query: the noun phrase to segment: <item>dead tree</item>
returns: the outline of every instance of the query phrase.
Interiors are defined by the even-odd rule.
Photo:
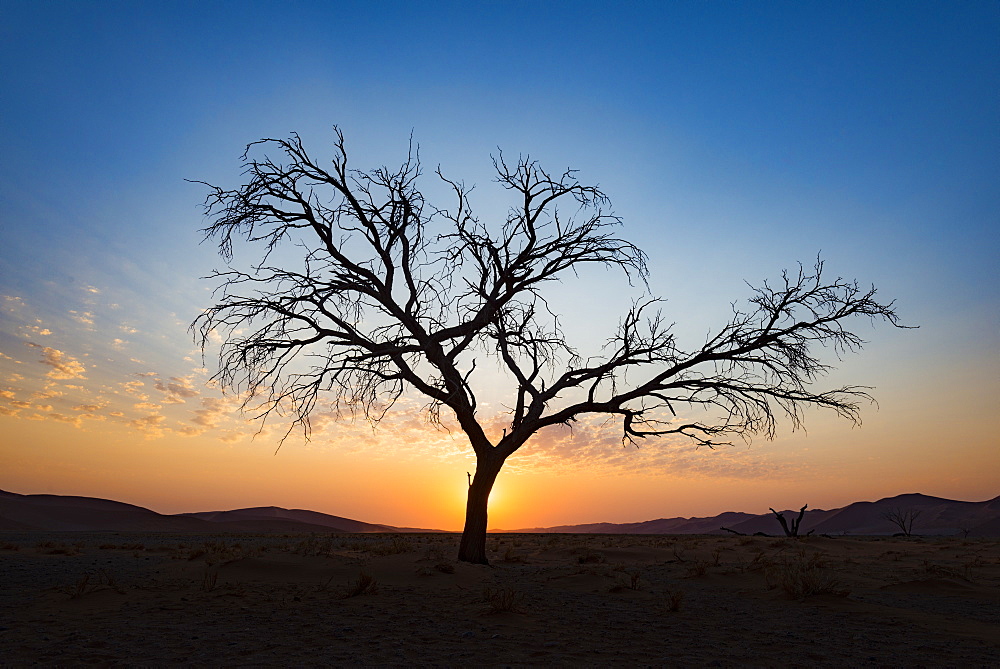
[[[890,522],[898,527],[903,535],[907,537],[912,536],[912,528],[915,520],[921,515],[921,511],[910,508],[907,509],[895,508],[881,514],[882,518]]]
[[[798,537],[799,528],[805,512],[808,506],[804,504],[796,518],[792,519],[791,526],[790,528],[783,514],[778,512],[774,508],[770,508],[770,511],[774,514],[781,526],[784,532],[786,537]]]
[[[459,560],[486,563],[487,498],[506,459],[543,428],[570,424],[589,413],[618,418],[624,444],[659,435],[682,435],[711,448],[727,435],[772,437],[781,413],[797,427],[807,406],[827,408],[856,423],[869,388],[854,386],[819,391],[811,386],[828,368],[814,351],[827,346],[839,353],[860,350],[864,340],[845,326],[856,317],[899,325],[893,304],[875,300],[876,289],[824,275],[822,262],[782,274],[778,282],[753,289],[747,308],[735,308],[729,321],[693,350],[682,349],[652,296],[634,300],[599,354],[586,358],[573,347],[542,297],[544,287],[588,265],[612,267],[644,285],[648,259],[640,249],[613,233],[620,222],[600,189],[579,183],[573,171],[552,174],[525,156],[511,165],[501,156],[494,159],[498,184],[514,196],[508,214],[489,224],[472,214],[470,188],[435,171],[454,199],[448,209],[429,205],[419,187],[420,163],[414,145],[398,169],[350,170],[342,132],[335,128],[332,163],[313,160],[298,137],[254,141],[243,154],[245,185],[229,190],[202,183],[210,189],[204,205],[210,224],[203,230],[230,266],[210,277],[220,283],[211,305],[191,325],[203,351],[216,334],[222,337],[216,382],[246,398],[243,408],[262,420],[285,414],[310,437],[310,414],[322,404],[346,417],[360,415],[376,424],[406,391],[425,397],[431,420],[453,419],[468,438],[478,462],[469,489]],[[488,435],[475,392],[489,356],[505,372],[511,387],[504,434]],[[240,270],[232,266],[234,253],[260,248],[256,261]]]

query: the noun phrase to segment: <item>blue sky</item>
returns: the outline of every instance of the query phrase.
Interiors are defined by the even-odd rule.
[[[475,204],[483,214],[501,214],[504,201],[491,188],[490,153],[528,153],[554,169],[577,168],[583,181],[600,183],[625,221],[624,234],[651,253],[651,292],[664,296],[680,332],[694,343],[748,292],[746,287],[822,252],[830,271],[876,285],[920,331],[872,331],[867,353],[846,361],[832,380],[879,386],[875,433],[853,432],[851,438],[875,444],[891,433],[912,444],[915,429],[927,440],[913,450],[912,484],[933,480],[943,442],[979,438],[964,459],[980,466],[995,462],[1000,360],[1000,6],[996,2],[814,3],[520,3],[516,2],[408,3],[100,3],[7,1],[0,12],[0,293],[9,298],[0,327],[0,386],[25,405],[4,419],[26,429],[32,394],[53,380],[49,348],[88,367],[87,380],[104,388],[80,390],[115,407],[114,388],[141,373],[202,383],[186,326],[209,299],[201,276],[222,263],[199,240],[201,188],[184,179],[236,185],[242,146],[255,138],[299,132],[319,154],[334,122],[344,128],[355,166],[367,168],[400,160],[412,131],[425,163],[477,185]],[[587,307],[600,297],[614,319],[618,283],[588,276],[554,291],[582,339],[600,340]],[[819,417],[810,452],[841,453],[818,447],[844,435]],[[142,416],[125,406],[120,416],[83,423],[82,432]],[[70,415],[70,390],[47,413]],[[44,480],[27,472],[44,464],[25,461],[23,485]],[[193,395],[178,416],[160,422],[191,420]],[[25,447],[7,436],[0,457]],[[87,446],[59,458],[87,457]]]

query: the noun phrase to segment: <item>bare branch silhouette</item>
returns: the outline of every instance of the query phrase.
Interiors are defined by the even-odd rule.
[[[786,537],[798,538],[800,525],[808,505],[804,505],[800,510],[797,517],[793,518],[790,527],[782,513],[777,512],[773,507],[769,509],[775,516],[782,528]],[[807,534],[812,534],[812,530]]]
[[[811,386],[830,368],[817,357],[816,347],[830,347],[838,354],[859,350],[865,342],[845,325],[856,316],[900,326],[892,303],[877,302],[875,290],[841,278],[827,279],[822,261],[782,274],[778,282],[753,288],[747,307],[733,309],[731,320],[693,351],[680,348],[654,297],[634,300],[599,356],[583,358],[571,344],[542,296],[545,286],[589,264],[613,268],[645,286],[648,260],[642,250],[615,234],[620,223],[603,191],[578,182],[575,172],[550,173],[528,157],[493,159],[499,185],[514,196],[515,203],[497,226],[483,223],[471,212],[470,188],[435,171],[453,197],[449,209],[430,206],[417,186],[422,167],[414,143],[400,167],[361,171],[349,168],[343,133],[335,127],[332,162],[323,165],[310,157],[298,135],[250,143],[243,157],[245,185],[231,191],[207,184],[205,237],[215,242],[227,262],[244,246],[260,248],[258,262],[245,271],[230,267],[211,276],[220,283],[212,305],[191,326],[203,350],[215,333],[223,337],[216,381],[246,397],[244,407],[263,420],[280,413],[310,436],[310,416],[323,401],[341,416],[361,416],[376,424],[407,390],[423,394],[432,421],[448,411],[467,436],[478,463],[471,481],[460,559],[486,563],[487,498],[504,461],[544,427],[569,424],[590,413],[619,418],[623,444],[672,433],[713,448],[728,437],[773,436],[780,415],[800,426],[806,406],[823,407],[857,423],[860,403],[871,399],[863,386],[816,390]],[[510,378],[513,399],[504,436],[490,440],[478,413],[475,377],[482,357],[492,357]]]
[[[909,508],[905,509],[899,508],[894,508],[882,514],[882,518],[890,522],[898,527],[903,535],[908,537],[912,535],[912,530],[915,520],[921,515],[922,511]]]

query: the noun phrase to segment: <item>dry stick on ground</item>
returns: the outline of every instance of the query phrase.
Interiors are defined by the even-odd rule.
[[[798,428],[807,407],[824,407],[855,423],[870,389],[856,385],[818,391],[813,385],[831,368],[815,352],[826,346],[838,354],[860,350],[865,341],[846,324],[856,318],[900,325],[892,303],[875,300],[876,290],[842,278],[827,278],[821,260],[752,289],[747,308],[734,307],[729,321],[692,349],[682,348],[653,295],[635,298],[599,354],[581,354],[569,341],[543,295],[543,287],[592,265],[618,270],[636,284],[645,286],[648,259],[641,249],[614,234],[620,222],[600,188],[579,183],[573,170],[551,174],[526,155],[509,164],[502,154],[494,159],[497,183],[512,196],[512,207],[493,224],[475,217],[469,204],[470,188],[435,171],[452,198],[450,209],[431,206],[418,186],[422,168],[414,144],[398,169],[350,170],[343,134],[335,127],[332,162],[313,160],[299,137],[254,141],[243,154],[245,185],[229,190],[207,184],[205,238],[217,241],[222,258],[231,263],[235,251],[260,247],[256,261],[214,273],[217,301],[191,324],[203,351],[221,337],[216,383],[245,397],[243,408],[260,419],[287,416],[310,437],[310,415],[322,405],[340,417],[360,416],[376,425],[405,392],[423,395],[432,422],[455,421],[467,437],[478,462],[469,487],[459,560],[485,564],[488,496],[505,461],[543,428],[571,425],[590,414],[619,420],[623,446],[661,435],[678,435],[712,448],[728,436],[773,438],[781,414]],[[482,385],[493,391],[499,366],[509,383],[507,416],[484,415],[475,392]]]

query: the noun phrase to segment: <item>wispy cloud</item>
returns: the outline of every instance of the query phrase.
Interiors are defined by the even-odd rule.
[[[215,428],[221,419],[228,414],[234,413],[237,409],[238,401],[233,398],[221,398],[205,397],[201,399],[201,408],[192,412],[194,416],[190,421],[206,429]]]
[[[39,325],[32,325],[30,326],[24,326],[23,329],[26,337],[35,336],[48,336],[52,335],[52,331],[50,329],[43,327]]]
[[[87,311],[83,312],[79,312],[75,310],[70,310],[71,318],[79,323],[86,325],[94,325],[94,313]]]
[[[196,389],[192,380],[186,377],[171,377],[167,383],[159,379],[153,384],[155,388],[164,394],[163,403],[174,404],[184,403],[186,398],[192,398],[199,395],[200,391]]]
[[[77,379],[86,379],[86,368],[82,363],[64,352],[54,348],[41,346],[30,341],[28,345],[42,350],[41,362],[53,368],[45,375],[50,378],[64,380]]]
[[[164,428],[165,416],[158,414],[152,414],[129,421],[129,425],[144,434],[147,439],[161,437],[164,433]]]

